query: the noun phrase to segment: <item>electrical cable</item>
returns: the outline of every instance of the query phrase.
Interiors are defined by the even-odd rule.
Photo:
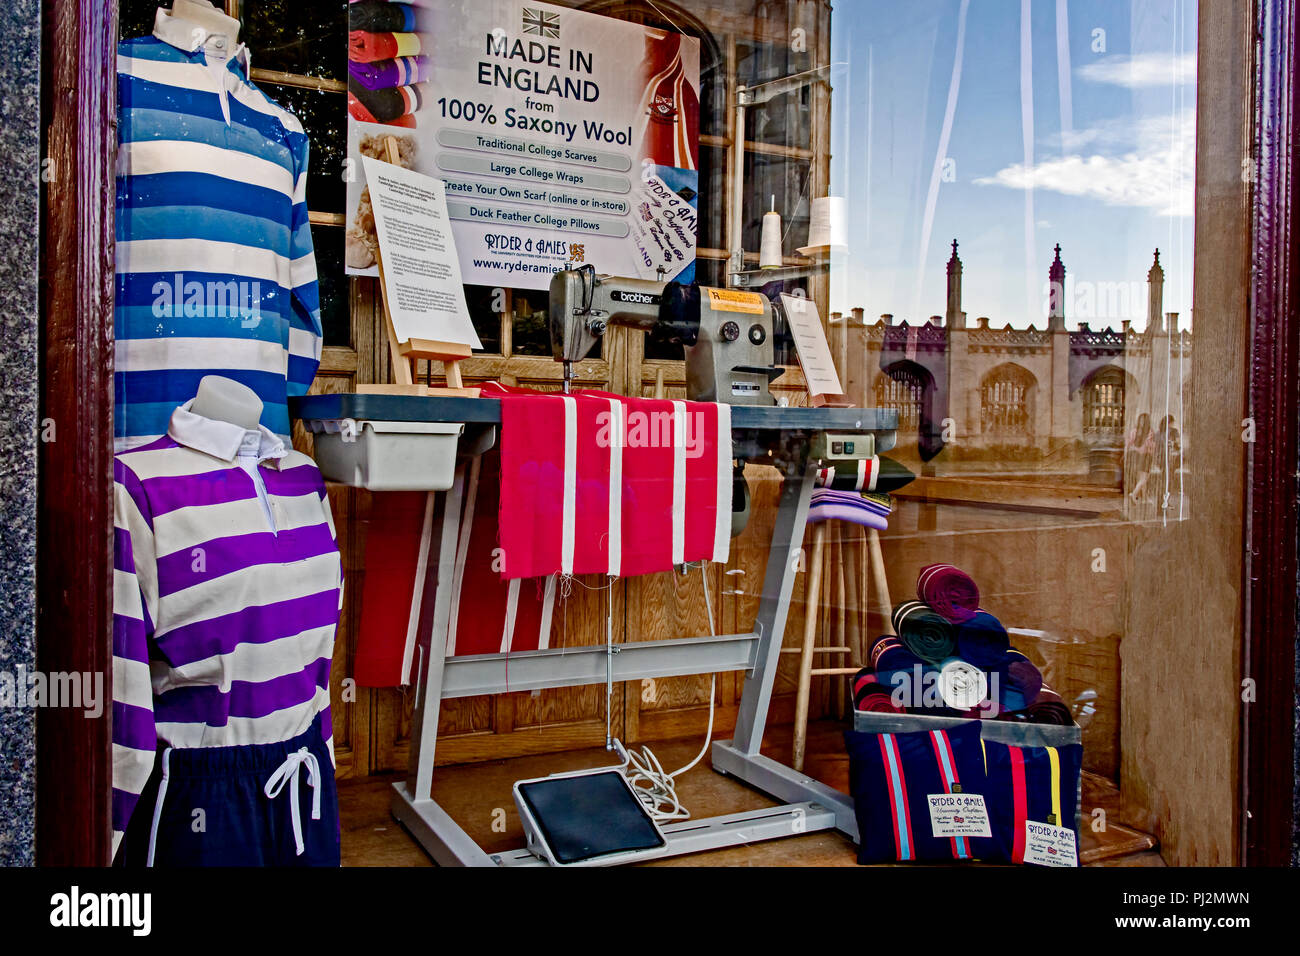
[[[631,752],[616,738],[611,742],[624,761],[619,768],[632,786],[634,792],[652,818],[658,822],[690,819],[690,813],[681,802],[676,792],[675,779],[696,766],[705,756],[711,743],[715,713],[716,673],[711,678],[708,724],[702,748],[692,761],[674,772],[668,773],[648,746],[642,746],[639,752]],[[708,618],[710,634],[716,637],[711,600],[704,564],[700,564],[700,572]]]

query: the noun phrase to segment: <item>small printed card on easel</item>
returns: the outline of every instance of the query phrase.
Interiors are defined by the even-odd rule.
[[[359,391],[413,394],[478,395],[478,389],[463,388],[458,363],[482,345],[470,319],[447,208],[443,181],[398,166],[395,140],[389,140],[389,162],[363,157],[379,245],[379,272],[385,319],[396,385],[362,386]],[[411,362],[418,359],[443,361],[448,388],[430,387],[415,383]]]
[[[808,392],[814,406],[850,407],[852,403],[843,393],[841,381],[832,356],[816,303],[803,296],[782,293],[780,298],[805,378]]]

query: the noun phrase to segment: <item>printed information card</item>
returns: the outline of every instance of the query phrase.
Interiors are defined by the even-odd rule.
[[[805,377],[809,394],[815,396],[821,395],[838,396],[842,394],[842,386],[821,321],[816,302],[803,296],[781,293],[781,299],[787,321]]]
[[[422,339],[467,344],[476,349],[482,348],[468,311],[442,181],[366,156],[365,165],[383,265],[386,298],[398,342]]]
[[[992,833],[988,814],[983,794],[946,793],[927,795],[933,835],[937,837],[991,837]]]
[[[1045,866],[1062,867],[1074,867],[1078,866],[1075,833],[1070,829],[1033,821],[1026,821],[1024,862]]]

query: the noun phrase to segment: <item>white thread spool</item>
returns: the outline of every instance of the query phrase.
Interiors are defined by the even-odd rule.
[[[846,206],[844,197],[835,196],[816,197],[812,201],[809,230],[808,245],[799,249],[800,254],[807,256],[828,252],[832,249],[844,249],[847,245],[847,229]]]
[[[770,211],[764,214],[762,224],[759,269],[774,269],[779,268],[783,265],[782,240],[782,220],[780,214],[775,211],[775,198],[773,194],[771,201],[772,207]]]

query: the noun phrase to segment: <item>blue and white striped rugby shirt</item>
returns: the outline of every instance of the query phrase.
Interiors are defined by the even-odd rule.
[[[223,747],[278,743],[317,727],[332,752],[330,670],[342,596],[342,567],[328,498],[321,474],[311,458],[290,449],[265,427],[252,437],[239,426],[197,416],[186,405],[174,411],[168,435],[115,457],[115,544],[113,630],[113,849],[117,847],[153,768],[157,748]],[[251,437],[250,452],[241,464],[241,445]]]
[[[115,433],[118,451],[152,441],[166,432],[171,411],[196,394],[201,376],[215,372],[250,386],[264,402],[262,424],[286,440],[291,432],[286,397],[306,394],[320,361],[322,334],[316,269],[305,196],[309,144],[300,122],[249,82],[246,49],[226,50],[227,41],[159,9],[154,36],[123,41],[118,47],[119,143],[117,162],[115,327],[116,334]]]

